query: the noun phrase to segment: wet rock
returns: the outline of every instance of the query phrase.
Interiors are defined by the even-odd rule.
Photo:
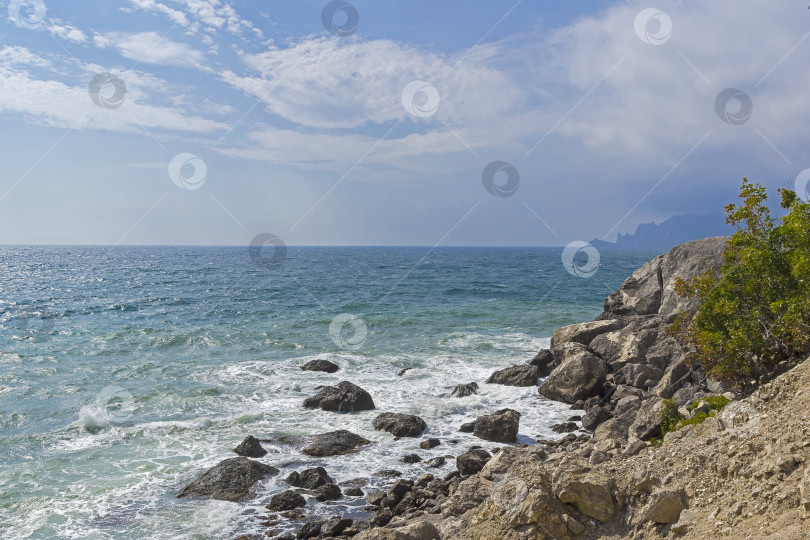
[[[266,508],[270,510],[279,512],[291,510],[306,506],[306,501],[303,496],[292,490],[289,490],[273,496]]]
[[[685,508],[684,501],[685,495],[682,490],[670,490],[658,489],[650,497],[646,506],[640,511],[637,523],[652,522],[662,524],[676,523],[680,517],[681,511]]]
[[[510,409],[502,409],[492,414],[481,416],[475,422],[473,432],[475,436],[485,440],[497,442],[516,442],[519,426],[520,413]]]
[[[340,369],[338,365],[330,361],[323,359],[318,359],[307,362],[299,368],[304,371],[316,371],[330,373],[334,373]]]
[[[315,497],[318,501],[322,502],[340,499],[342,496],[342,492],[340,488],[335,484],[323,484],[313,491]]]
[[[296,472],[292,472],[285,480],[286,483],[294,487],[304,488],[309,490],[313,490],[322,485],[334,483],[333,479],[331,478],[323,467],[309,468],[300,473]]]
[[[470,433],[474,432],[476,422],[468,422],[470,423],[465,423],[460,426],[458,432]]]
[[[435,438],[430,438],[425,440],[420,443],[420,448],[423,449],[428,450],[440,445],[441,443],[439,439]]]
[[[539,370],[536,365],[529,364],[527,365],[516,365],[494,372],[486,381],[486,383],[520,387],[531,386],[536,386],[539,375]]]
[[[320,534],[326,536],[337,536],[341,534],[353,524],[353,520],[351,519],[336,516],[324,522],[322,525]]]
[[[387,493],[381,491],[373,492],[366,497],[366,501],[369,505],[376,506],[380,506],[382,501],[385,499]]]
[[[569,356],[557,367],[551,373],[539,387],[539,394],[554,400],[570,403],[585,399],[598,394],[605,383],[608,371],[607,366],[603,360],[588,351],[579,351]]]
[[[578,429],[578,425],[574,422],[565,422],[561,423],[550,425],[550,429],[556,433],[568,433],[574,431]]]
[[[331,386],[323,387],[316,395],[306,399],[302,405],[306,408],[320,408],[327,411],[346,412],[350,412],[366,410],[373,410],[375,406],[370,394],[358,386],[346,381],[342,381],[336,386]]]
[[[538,377],[545,377],[549,375],[555,365],[555,361],[552,352],[548,349],[543,349],[530,361],[530,365],[535,365],[538,369]]]
[[[398,413],[382,413],[375,418],[372,423],[374,429],[388,432],[397,437],[418,437],[427,427],[425,421],[417,416]]]
[[[492,457],[490,453],[480,447],[471,447],[468,451],[456,458],[456,465],[460,474],[467,476],[474,474],[480,471]]]
[[[412,453],[414,454],[408,454],[403,457],[403,462],[407,464],[413,464],[418,463],[422,461],[420,456],[418,454]]]
[[[194,481],[185,487],[177,497],[199,496],[234,502],[246,499],[252,492],[255,484],[267,477],[278,474],[279,470],[271,466],[243,457],[237,457],[224,460],[207,471]]]
[[[233,451],[241,456],[248,457],[255,457],[253,458],[261,457],[267,454],[267,451],[263,449],[258,439],[251,435],[248,435]]]
[[[303,453],[311,456],[322,457],[340,455],[356,452],[358,448],[364,445],[370,444],[370,441],[346,430],[338,430],[311,437],[308,445],[302,449]]]
[[[349,487],[343,491],[344,495],[351,497],[361,497],[365,496],[365,494],[363,490],[359,487]]]
[[[375,475],[380,477],[387,478],[393,478],[402,476],[402,472],[392,469],[385,469],[378,471]]]
[[[303,539],[314,538],[320,535],[322,527],[324,521],[318,520],[307,523],[300,529],[296,535],[296,539]]]
[[[590,409],[583,417],[581,422],[584,429],[591,431],[594,431],[598,426],[612,417],[612,415],[606,407],[596,406]]]
[[[468,383],[456,385],[450,393],[450,397],[456,397],[460,398],[469,396],[477,393],[478,387],[477,383],[473,382]]]
[[[443,466],[446,462],[446,458],[442,456],[438,456],[429,460],[425,463],[430,467],[437,468]]]

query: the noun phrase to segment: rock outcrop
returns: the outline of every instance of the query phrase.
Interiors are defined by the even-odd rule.
[[[220,500],[236,502],[247,498],[252,495],[254,487],[257,483],[265,478],[279,473],[279,470],[271,466],[243,457],[237,457],[224,460],[208,470],[198,478],[186,486],[177,497],[180,498],[194,496],[206,497]]]
[[[261,446],[260,441],[251,435],[248,435],[238,446],[234,448],[234,452],[240,456],[257,458],[258,457],[262,457],[267,454],[267,451]]]
[[[362,388],[347,381],[342,381],[336,386],[328,386],[321,388],[316,395],[306,399],[302,405],[306,408],[320,408],[327,411],[348,412],[371,410],[375,408],[373,400],[370,394]]]

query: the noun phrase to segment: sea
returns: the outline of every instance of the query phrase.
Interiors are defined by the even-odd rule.
[[[457,431],[460,425],[505,407],[521,412],[519,444],[561,437],[548,428],[576,414],[569,406],[544,399],[534,387],[519,388],[483,383],[493,371],[531,360],[559,326],[590,320],[601,312],[604,299],[656,252],[585,251],[586,260],[565,255],[563,248],[297,247],[264,249],[233,247],[14,247],[0,247],[0,539],[232,539],[242,534],[264,533],[268,499],[287,488],[283,480],[291,471],[322,465],[337,482],[365,478],[367,493],[394,481],[375,472],[394,468],[410,479],[428,473],[443,477],[455,468],[452,458],[438,470],[424,464],[431,457],[458,455],[474,444],[490,449],[500,446]],[[258,460],[281,469],[280,474],[258,485],[255,498],[243,503],[175,497],[181,489],[208,468],[235,455],[232,449],[249,434],[264,440],[268,454]],[[303,409],[302,402],[319,387],[344,380],[352,381],[372,394],[377,410],[348,414]],[[353,455],[312,459],[282,440],[345,428],[373,442]],[[381,412],[417,414],[429,425],[424,437],[437,437],[442,444],[430,450],[419,449],[420,439],[400,438],[372,429],[372,419]],[[329,504],[309,502],[305,516],[363,515],[363,498],[345,498]],[[301,371],[300,366],[313,359],[328,359],[341,367],[335,374]],[[477,382],[479,393],[465,398],[448,397],[454,384]],[[406,466],[401,457],[417,452],[424,461]],[[296,523],[282,519],[277,530],[294,530]]]

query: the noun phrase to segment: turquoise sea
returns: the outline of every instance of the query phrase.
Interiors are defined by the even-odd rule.
[[[521,412],[520,442],[557,437],[548,427],[573,415],[568,406],[542,399],[535,389],[482,384],[493,370],[529,361],[559,326],[591,319],[601,312],[603,299],[655,252],[602,252],[598,270],[586,279],[565,270],[561,248],[288,248],[283,259],[232,247],[1,247],[0,252],[0,538],[162,538],[227,539],[264,528],[258,523],[268,499],[285,488],[281,478],[306,466],[323,465],[337,482],[360,477],[379,483],[373,472],[392,467],[413,478],[429,470],[422,464],[404,465],[400,457],[415,450],[424,458],[458,453],[481,440],[456,431],[460,424],[506,406]],[[343,428],[362,435],[375,443],[356,454],[325,459],[308,458],[285,444],[268,443],[264,461],[283,470],[280,475],[259,486],[257,498],[245,504],[174,498],[181,488],[211,465],[234,455],[231,451],[248,433],[263,439],[318,433]],[[372,393],[378,410],[348,415],[302,409],[301,403],[318,386],[343,380],[354,382]],[[374,431],[370,421],[382,411],[417,413],[443,445],[428,451],[418,449],[419,439],[394,440],[388,433]],[[331,360],[343,368],[335,374],[303,372],[298,366],[318,357]],[[308,506],[311,514],[359,511],[364,503],[345,499],[330,506]],[[463,399],[447,398],[450,386],[473,381],[482,387],[477,395]],[[448,474],[455,467],[450,459],[438,474]]]

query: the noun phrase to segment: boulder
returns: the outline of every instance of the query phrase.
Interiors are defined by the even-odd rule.
[[[441,443],[439,439],[435,438],[428,438],[420,443],[420,448],[423,449],[428,450],[440,445]]]
[[[437,457],[429,459],[426,463],[429,467],[436,468],[440,467],[444,465],[446,461],[446,458],[442,456],[437,456]]]
[[[439,532],[434,525],[425,521],[410,524],[405,526],[393,529],[389,528],[375,528],[364,531],[354,537],[354,540],[439,540],[442,538]]]
[[[314,495],[317,501],[323,502],[340,499],[342,496],[342,492],[340,488],[335,484],[329,483],[331,484],[324,484],[320,486],[314,490]]]
[[[661,430],[662,412],[664,408],[663,400],[657,397],[653,397],[642,402],[637,412],[634,420],[629,429],[629,436],[643,440],[647,440],[661,434]]]
[[[543,349],[530,361],[530,365],[535,365],[538,369],[538,377],[545,377],[549,375],[555,364],[554,356],[549,349]]]
[[[473,382],[468,383],[456,385],[450,393],[450,397],[466,397],[477,393],[478,387],[477,383]]]
[[[177,497],[199,496],[234,502],[248,498],[252,493],[255,484],[266,477],[278,474],[279,470],[273,467],[245,457],[237,457],[224,460],[211,468],[185,487]]]
[[[638,388],[646,389],[647,387],[657,385],[663,376],[663,371],[651,365],[639,364],[627,364],[614,373],[614,382],[617,384],[624,384]]]
[[[324,522],[321,528],[321,535],[328,537],[338,536],[353,524],[353,520],[352,519],[336,516]]]
[[[520,413],[510,409],[502,409],[492,414],[479,417],[476,421],[474,427],[473,434],[478,437],[485,440],[497,442],[516,442],[519,426]]]
[[[312,436],[308,445],[303,448],[302,452],[307,455],[321,457],[340,455],[356,452],[359,447],[365,445],[370,444],[370,441],[360,436],[345,430],[338,430],[323,434]]]
[[[323,467],[309,468],[300,473],[294,471],[284,480],[290,486],[313,490],[322,485],[334,483],[333,479],[331,478]]]
[[[628,441],[628,431],[635,419],[635,412],[631,411],[621,416],[612,418],[602,423],[594,430],[593,441],[595,443],[605,440],[611,440]]]
[[[417,454],[413,453],[409,454],[407,454],[403,457],[402,461],[407,464],[413,464],[418,463],[422,461],[421,457]]]
[[[539,387],[539,393],[550,399],[570,403],[585,399],[598,394],[605,383],[608,370],[607,366],[602,359],[587,351],[581,351],[568,357],[558,366],[552,372]]]
[[[611,413],[606,407],[596,406],[590,409],[583,417],[581,421],[583,428],[590,431],[594,431],[598,426],[613,417]]]
[[[604,311],[612,316],[633,315],[646,315],[658,313],[661,305],[662,292],[661,271],[661,262],[665,256],[661,255],[648,262],[638,269],[614,292],[607,297],[604,304]]]
[[[342,381],[336,386],[331,386],[323,387],[316,395],[306,399],[303,404],[305,408],[320,408],[327,411],[348,412],[367,410],[371,410],[375,408],[374,403],[370,394],[358,386],[346,381]]]
[[[316,359],[308,362],[301,366],[300,369],[306,371],[316,371],[329,373],[333,373],[339,370],[341,368],[332,362],[324,359]]]
[[[303,525],[296,535],[296,539],[303,539],[314,538],[320,535],[322,527],[325,521],[323,520],[315,520],[307,523]]]
[[[663,489],[659,489],[653,492],[644,508],[640,511],[637,519],[637,523],[651,522],[661,524],[669,524],[678,522],[681,513],[685,506],[684,504],[685,494],[682,490]]]
[[[486,383],[520,387],[533,386],[537,385],[537,380],[539,376],[539,370],[537,366],[530,364],[525,365],[516,365],[494,372],[486,381]]]
[[[266,508],[275,512],[287,511],[306,506],[306,501],[303,496],[292,490],[288,490],[273,496]]]
[[[689,279],[707,269],[719,270],[723,261],[722,256],[727,246],[728,237],[712,237],[685,243],[674,248],[664,256],[661,262],[662,301],[658,314],[668,322],[672,321],[679,313],[684,312],[694,313],[698,306],[698,299],[681,297],[675,290],[675,278]]]
[[[372,423],[375,430],[384,431],[388,432],[397,437],[418,437],[427,427],[425,421],[417,416],[398,413],[382,413],[375,418]]]
[[[459,428],[459,432],[469,433],[473,433],[474,431],[476,422],[469,422],[462,424]]]
[[[251,435],[248,435],[233,451],[241,456],[248,457],[261,457],[267,454],[267,451],[263,449],[258,439]]]
[[[691,372],[691,370],[684,359],[680,359],[670,365],[653,391],[656,396],[666,399],[672,398],[677,391],[679,391]]]
[[[554,472],[552,478],[552,486],[554,493],[561,502],[573,505],[580,513],[603,522],[610,521],[614,516],[618,508],[613,493],[615,489],[615,483],[611,478],[593,470],[580,458],[564,460]]]
[[[598,335],[617,330],[623,326],[620,320],[612,319],[610,320],[599,320],[566,326],[556,329],[552,335],[550,348],[554,357],[558,362],[562,360],[560,352],[563,345],[570,342],[583,344],[587,346]]]
[[[491,458],[491,454],[482,448],[475,446],[456,458],[456,465],[458,470],[462,475],[466,476],[478,473]]]

